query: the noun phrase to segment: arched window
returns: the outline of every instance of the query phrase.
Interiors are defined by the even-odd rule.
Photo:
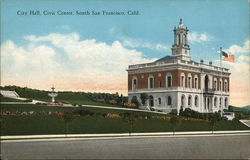
[[[181,105],[184,109],[185,105],[185,95],[182,95],[181,98]]]
[[[185,87],[185,74],[183,73],[181,73],[180,80],[180,85],[181,87]]]
[[[219,82],[219,91],[222,91],[222,79],[220,79]]]
[[[226,79],[224,82],[224,91],[227,92],[228,92],[228,83]]]
[[[163,81],[159,80],[159,88],[163,87],[162,86],[162,82]]]
[[[196,74],[194,77],[194,88],[197,89],[198,89],[198,76]]]
[[[154,79],[153,75],[149,75],[148,80],[148,88],[154,88]]]
[[[171,73],[167,73],[166,78],[166,86],[167,88],[172,87],[172,74]]]
[[[217,97],[215,97],[214,100],[214,106],[217,107]]]
[[[209,78],[207,74],[205,77],[205,90],[207,91],[209,87]]]
[[[167,101],[168,106],[171,106],[172,104],[172,100],[171,96],[168,96],[168,103]]]
[[[228,105],[228,99],[226,97],[225,100],[223,101],[225,101],[224,103],[225,109]]]
[[[159,96],[158,100],[158,104],[161,105],[161,98]]]
[[[191,107],[192,105],[192,97],[193,96],[189,95],[188,100],[188,106]]]
[[[132,79],[132,90],[136,90],[137,88],[137,84],[138,86],[137,81],[137,77],[135,75]]]
[[[217,90],[217,78],[214,78],[214,81],[213,86],[214,90]]]
[[[177,45],[181,44],[180,43],[180,35],[178,33],[177,38]]]
[[[154,106],[154,99],[152,95],[150,95],[149,98],[149,104],[151,107]]]
[[[187,85],[188,88],[192,88],[192,76],[189,72],[188,76]]]
[[[198,96],[195,96],[195,106],[198,107]]]
[[[221,96],[219,103],[219,106],[221,109],[222,105],[222,98]]]

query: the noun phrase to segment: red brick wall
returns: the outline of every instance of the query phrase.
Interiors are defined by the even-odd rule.
[[[170,71],[165,71],[153,72],[145,73],[129,74],[128,77],[128,89],[131,90],[132,90],[132,80],[133,76],[136,76],[138,81],[137,84],[137,88],[140,89],[144,89],[148,88],[148,79],[149,75],[153,75],[154,79],[154,88],[160,88],[159,83],[160,80],[162,84],[162,86],[160,87],[165,88],[166,86],[166,75],[167,73],[171,73],[172,75],[172,86],[175,87],[180,86],[180,75],[182,71],[185,75],[185,86],[187,86],[187,81],[188,73],[191,73],[192,77],[192,83],[194,84],[194,76],[197,75],[198,77],[198,88],[200,88],[200,73],[186,71],[178,70],[172,70]],[[161,77],[158,76],[159,72],[161,75]],[[143,78],[142,79],[142,74],[145,77]],[[194,87],[194,85],[192,85],[193,89]]]

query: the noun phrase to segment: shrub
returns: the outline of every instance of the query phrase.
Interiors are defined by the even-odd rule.
[[[123,104],[125,105],[123,106],[130,108],[135,108],[136,106],[136,104],[127,102]]]
[[[137,108],[139,106],[139,102],[137,98],[137,96],[133,96],[131,100],[131,103],[134,103],[136,106]]]
[[[143,93],[139,95],[141,96],[140,97],[142,105],[144,106],[148,98],[149,98],[147,94]]]
[[[174,109],[170,111],[172,112],[168,113],[172,115],[177,115],[177,111],[178,110]]]

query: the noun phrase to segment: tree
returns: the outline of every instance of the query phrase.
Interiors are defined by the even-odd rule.
[[[176,116],[172,116],[170,119],[170,123],[172,124],[173,128],[173,135],[175,135],[175,131],[177,127],[177,126],[180,122],[180,119]]]
[[[215,126],[216,126],[220,119],[220,114],[216,112],[215,113],[209,116],[209,122],[212,127],[212,134],[213,134]]]
[[[64,111],[62,115],[62,118],[65,123],[66,127],[66,138],[68,133],[69,123],[71,123],[73,121],[74,117],[73,113],[68,111]]]
[[[141,102],[143,106],[145,105],[148,98],[149,98],[147,94],[143,93],[141,93],[140,96]]]
[[[129,136],[130,136],[132,132],[132,128],[136,121],[136,115],[135,115],[131,113],[124,113],[123,116],[124,120],[129,124]]]

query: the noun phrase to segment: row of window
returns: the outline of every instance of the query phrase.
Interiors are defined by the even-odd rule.
[[[223,98],[221,97],[218,105],[217,98],[218,97],[214,97],[214,103],[213,105],[215,108],[219,106],[223,106],[222,105]],[[186,104],[186,99],[185,95],[182,95],[181,98],[181,106],[183,107],[187,107],[185,106]],[[193,103],[193,99],[191,95],[189,95],[188,98],[188,107],[192,107]],[[197,107],[198,107],[199,101],[199,97],[196,95],[194,99],[194,106]],[[224,100],[224,107],[227,107],[228,105],[228,100],[226,97]],[[204,98],[205,109],[207,107],[205,106],[209,107],[209,105],[207,106],[207,104]]]
[[[171,96],[168,96],[166,100],[168,101],[166,101],[168,106],[171,106],[172,104],[172,100]],[[161,99],[159,96],[158,101],[158,105],[161,105],[162,104]]]
[[[180,78],[180,86],[186,88],[194,88],[198,89],[198,85],[199,83],[198,79],[198,75],[195,75],[193,76],[189,73],[186,80],[185,74],[182,71]],[[222,89],[222,79],[220,79],[219,84],[218,86],[217,82],[217,78],[214,78],[213,85],[213,89],[221,91]],[[167,73],[166,78],[166,88],[172,87],[172,75],[171,73]],[[148,88],[154,88],[154,79],[153,75],[150,75],[148,78]],[[137,77],[133,77],[132,82],[132,90],[138,89],[137,88],[138,84],[137,79]],[[228,82],[226,78],[224,81],[224,84],[223,91],[228,92]],[[205,78],[205,89],[209,88],[209,79],[207,75]],[[161,80],[158,81],[158,86],[161,88],[163,85]],[[194,77],[194,81],[193,79]],[[187,79],[187,83],[186,82]],[[187,84],[187,86],[185,85]]]
[[[197,90],[198,86],[198,75],[195,75],[194,78],[194,85],[192,82],[192,75],[190,74],[188,74],[187,83],[187,88],[196,88]],[[172,87],[172,75],[171,73],[167,73],[166,78],[166,86],[167,88]],[[148,88],[154,88],[154,79],[153,75],[149,75],[148,80]],[[185,84],[185,74],[183,73],[181,73],[180,86],[182,87],[186,87]],[[133,77],[132,82],[132,90],[137,89],[137,77]],[[160,79],[158,82],[160,89],[162,86],[162,82]]]
[[[219,98],[215,97],[214,98],[214,103],[213,105],[215,108],[219,106],[223,106],[222,105],[223,98],[221,97],[218,105],[217,99]],[[193,96],[191,95],[188,96],[188,101],[187,105],[189,105],[186,107],[192,107],[193,103]],[[171,107],[172,107],[172,98],[171,96],[167,96],[166,99],[166,104]],[[181,98],[181,107],[183,107],[184,108],[186,104],[186,99],[185,95],[182,95]],[[154,98],[151,94],[149,97],[149,106],[153,107],[154,105]],[[199,106],[199,98],[196,94],[196,96],[194,96],[194,106],[197,107]],[[228,103],[228,99],[226,97],[224,100],[224,107],[227,107]],[[158,105],[161,105],[162,103],[162,98],[160,97],[158,97]],[[208,108],[209,106],[208,107],[204,98],[205,110],[207,106]]]
[[[223,91],[228,92],[229,91],[228,88],[228,82],[226,78],[224,81],[224,86],[222,90],[222,79],[220,77],[219,84],[218,86],[217,82],[217,78],[214,78],[213,85],[213,89],[218,91],[222,91],[223,89]]]
[[[221,97],[218,105],[218,102],[217,97],[215,97],[214,100],[214,105],[215,107],[222,106],[222,104],[223,98]],[[228,100],[226,97],[224,100],[224,106],[227,107],[228,105]]]
[[[196,88],[197,90],[198,86],[198,75],[196,75],[192,76],[190,73],[188,74],[187,79],[187,87],[186,84],[186,80],[185,75],[182,71],[180,78],[180,85],[181,87],[190,88]],[[194,81],[193,83],[193,78],[194,76]]]
[[[186,104],[186,99],[185,95],[182,95],[181,98],[181,107],[183,107],[183,108],[187,106],[185,106]],[[188,107],[191,107],[193,102],[192,97],[190,94],[188,97]],[[199,97],[196,95],[194,99],[194,106],[197,107],[198,107]]]

